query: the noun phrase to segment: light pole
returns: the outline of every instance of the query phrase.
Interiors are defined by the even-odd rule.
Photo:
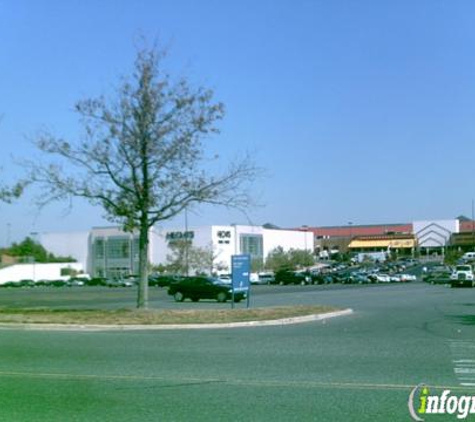
[[[348,222],[349,230],[349,240],[347,250],[348,253],[349,251],[349,247],[351,243],[352,239],[352,228],[353,222],[351,221]]]
[[[185,207],[185,234],[184,238],[185,246],[185,268],[186,276],[189,276],[189,249],[188,251],[189,246],[188,231],[188,216],[187,207]]]
[[[305,251],[306,249],[307,251],[307,237],[308,229],[308,225],[303,225],[302,228],[305,233],[304,238]]]
[[[472,198],[472,217],[471,221],[472,239],[472,248],[475,252],[475,235],[474,218],[474,201]]]

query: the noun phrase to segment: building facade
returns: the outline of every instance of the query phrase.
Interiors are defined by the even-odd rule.
[[[238,254],[250,254],[253,260],[264,261],[267,256],[273,249],[280,247],[285,250],[296,249],[314,250],[314,238],[312,233],[295,230],[267,229],[261,226],[239,225],[215,225],[184,229],[174,229],[154,228],[149,231],[149,260],[152,265],[166,264],[168,256],[171,252],[170,245],[179,240],[187,240],[192,247],[212,249],[214,257],[213,270],[230,271],[231,256]],[[67,254],[78,260],[91,276],[99,277],[116,278],[138,273],[139,257],[139,239],[137,233],[128,233],[116,227],[97,227],[88,232],[78,233],[41,233],[38,237],[39,242],[48,250],[56,254],[62,255]]]

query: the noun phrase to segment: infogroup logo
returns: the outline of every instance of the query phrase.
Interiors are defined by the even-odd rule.
[[[429,387],[424,384],[420,384],[411,391],[408,402],[408,406],[411,417],[417,422],[421,422],[425,420],[423,416],[432,414],[439,415],[443,414],[448,415],[452,415],[460,420],[466,419],[470,415],[475,414],[475,396],[469,396],[465,395],[459,396],[452,394],[449,389],[445,389],[439,394],[431,394]]]

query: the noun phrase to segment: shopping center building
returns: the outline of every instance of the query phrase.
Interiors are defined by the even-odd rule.
[[[449,249],[474,250],[475,246],[475,222],[462,216],[455,219],[415,221],[411,223],[368,225],[355,225],[351,222],[343,226],[311,227],[304,226],[299,230],[311,232],[315,235],[315,251],[322,256],[328,256],[338,252],[344,253],[349,252],[362,252],[391,251],[401,254],[413,254],[417,251],[420,255],[431,255],[435,254],[442,255]]]
[[[165,264],[172,250],[170,246],[178,240],[187,240],[191,246],[212,249],[214,258],[213,271],[229,272],[230,268],[231,256],[237,254],[250,254],[253,259],[263,261],[274,248],[281,247],[285,250],[300,249],[311,251],[323,258],[327,258],[338,252],[364,253],[379,252],[395,253],[399,255],[444,255],[448,249],[466,250],[475,250],[475,223],[463,216],[455,219],[415,221],[411,223],[368,225],[355,225],[351,223],[343,226],[310,227],[306,226],[292,229],[281,229],[271,225],[260,226],[242,225],[214,225],[190,228],[167,229],[163,228],[152,228],[149,233],[149,258],[152,265]],[[139,257],[138,234],[127,233],[116,227],[96,227],[89,231],[76,233],[39,233],[37,239],[48,251],[61,256],[73,256],[92,276],[118,277],[138,273]]]
[[[239,225],[214,225],[187,229],[172,229],[152,228],[149,233],[149,258],[152,265],[166,264],[167,256],[171,253],[170,244],[177,240],[184,239],[189,241],[191,246],[212,249],[214,257],[213,267],[224,272],[230,272],[231,256],[237,254],[250,254],[252,258],[263,261],[273,249],[280,247],[285,250],[296,249],[314,250],[314,238],[313,233],[296,230],[286,230],[261,226]],[[77,259],[91,276],[117,277],[138,273],[139,257],[139,248],[138,235],[133,233],[127,233],[116,227],[97,227],[88,232],[78,233],[38,233],[38,241],[49,251],[58,255],[69,255]]]

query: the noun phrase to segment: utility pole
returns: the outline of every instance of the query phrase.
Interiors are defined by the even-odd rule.
[[[188,237],[188,216],[187,207],[185,207],[185,233],[184,237],[185,247],[185,268],[186,276],[189,276],[189,242],[191,241]]]
[[[475,252],[475,235],[474,218],[474,201],[472,198],[472,216],[471,221],[472,239],[472,248]]]

